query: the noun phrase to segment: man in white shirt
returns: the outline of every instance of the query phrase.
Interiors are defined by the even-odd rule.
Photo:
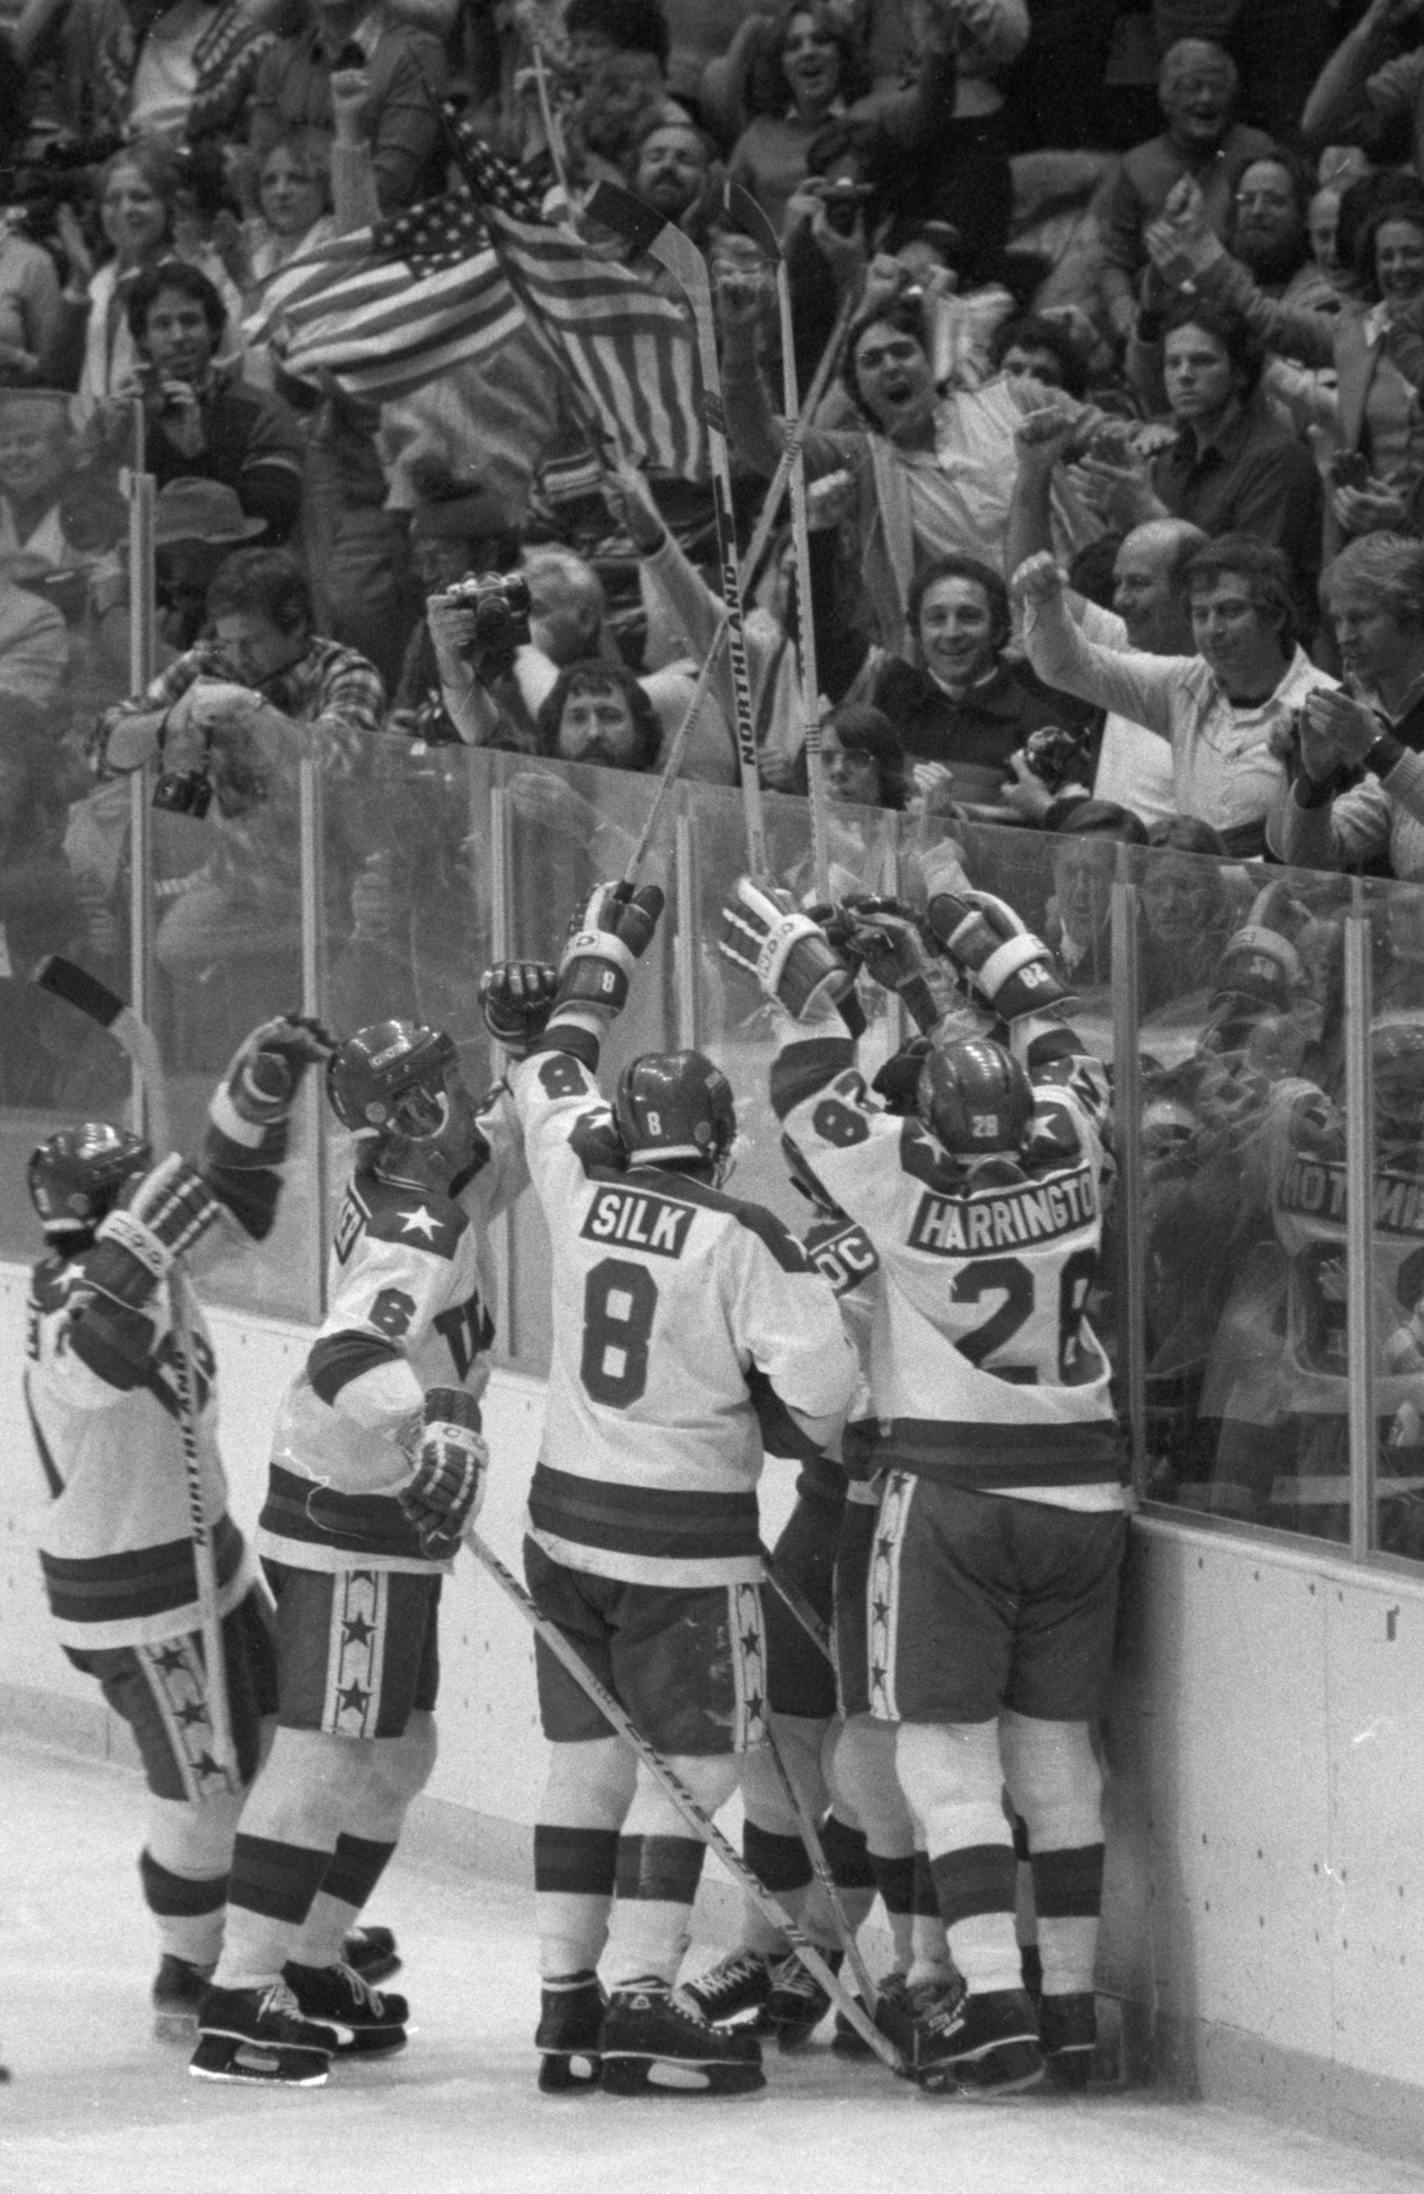
[[[1279,551],[1247,535],[1226,535],[1196,552],[1186,570],[1196,655],[1156,656],[1110,649],[1088,639],[1074,622],[1065,599],[1063,576],[1050,554],[1031,556],[1014,574],[1014,589],[1025,605],[1024,639],[1030,663],[1044,682],[1118,712],[1168,741],[1172,759],[1174,810],[1217,829],[1231,853],[1244,857],[1264,851],[1264,823],[1285,785],[1283,749],[1295,715],[1311,692],[1337,684],[1313,665],[1295,640],[1288,567]]]
[[[1186,566],[1207,537],[1188,521],[1168,517],[1138,525],[1124,537],[1115,557],[1112,611],[1070,591],[1067,604],[1085,637],[1101,646],[1165,656],[1187,655],[1193,648],[1190,601],[1185,583]],[[1009,575],[1030,556],[1052,550],[1051,487],[1054,472],[1074,444],[1074,423],[1060,408],[1047,406],[1024,417],[1015,436],[1018,465],[1007,528],[1006,567]],[[1146,825],[1176,813],[1172,754],[1161,740],[1117,711],[1110,711],[1104,724],[1092,788],[1093,797],[1129,809]]]

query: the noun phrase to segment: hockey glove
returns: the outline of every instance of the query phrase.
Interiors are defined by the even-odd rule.
[[[125,1310],[143,1310],[177,1259],[194,1246],[219,1215],[223,1207],[202,1176],[177,1153],[164,1160],[138,1183],[126,1206],[119,1206],[103,1222],[85,1264],[86,1284]]]
[[[210,1118],[226,1135],[255,1148],[264,1132],[285,1120],[304,1073],[313,1064],[324,1065],[337,1048],[336,1041],[317,1019],[298,1015],[282,1015],[261,1024],[249,1034],[232,1059],[210,1107]]]
[[[476,1518],[483,1495],[488,1449],[480,1433],[481,1418],[478,1400],[464,1389],[436,1387],[426,1391],[419,1441],[412,1478],[398,1496],[400,1507],[418,1535],[423,1552],[431,1559],[444,1560],[457,1552],[465,1528]]]
[[[560,961],[554,1012],[569,1008],[606,1020],[614,1019],[626,1002],[633,968],[651,941],[664,906],[664,893],[654,884],[635,891],[625,882],[600,884],[578,918]]]
[[[1059,1007],[1070,994],[1059,976],[1050,948],[1029,931],[1008,903],[980,890],[959,893],[941,893],[931,899],[926,916],[931,933],[941,941],[973,993],[996,1014],[1008,1021]]]
[[[917,925],[892,901],[869,899],[853,903],[847,910],[853,922],[853,947],[873,979],[887,990],[898,994],[918,1029],[929,1034],[942,1018],[927,980],[927,966]]]
[[[493,964],[480,979],[479,1004],[489,1035],[515,1058],[523,1058],[546,1027],[558,985],[558,971],[549,963],[527,961],[506,961]]]
[[[854,981],[851,971],[818,923],[796,907],[789,893],[776,887],[765,891],[744,876],[737,881],[735,905],[724,905],[719,951],[726,959],[754,974],[765,996],[777,1003],[795,1019],[815,1017],[847,995]]]

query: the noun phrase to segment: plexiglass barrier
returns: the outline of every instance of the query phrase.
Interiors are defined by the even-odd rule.
[[[1092,1317],[1115,1363],[1117,1400],[1139,1495],[1149,1507],[1227,1530],[1317,1543],[1373,1561],[1424,1559],[1424,890],[841,805],[829,817],[830,890],[890,893],[921,909],[955,862],[975,886],[997,892],[1051,943],[1074,990],[1073,1025],[1114,1071],[1116,1180]],[[195,1148],[208,1090],[247,1028],[271,1012],[301,1005],[342,1032],[387,1015],[417,1016],[451,1031],[473,1088],[499,1072],[478,1014],[478,977],[493,958],[555,958],[592,885],[624,870],[657,790],[649,778],[385,738],[340,777],[303,762],[273,770],[264,799],[238,818],[150,816],[140,781],[73,795],[57,841],[74,873],[104,876],[112,929],[96,923],[77,887],[11,941],[1,993],[20,1040],[7,1039],[0,1247],[21,1259],[38,1247],[22,1174],[27,1149],[60,1120],[123,1109],[127,1074],[110,1040],[35,996],[22,978],[43,949],[68,951],[130,995],[143,976],[181,1144]],[[696,1044],[722,1064],[737,1091],[741,1151],[734,1187],[801,1225],[808,1214],[789,1184],[766,1091],[778,1033],[752,979],[716,952],[721,904],[746,860],[738,794],[688,783],[674,792],[641,874],[666,890],[667,915],[604,1054],[605,1089],[641,1050]],[[218,1299],[266,1313],[319,1317],[330,1209],[350,1146],[313,1087],[303,1109],[278,1233],[263,1248],[228,1249],[204,1284]],[[549,1242],[529,1195],[497,1230],[499,1356],[536,1374],[547,1365]],[[816,891],[806,803],[773,795],[765,803],[774,875],[802,898]],[[907,1037],[898,1003],[862,979],[861,1063],[873,1074]],[[124,915],[134,817],[143,864],[134,927]],[[945,965],[935,978],[950,1017],[964,1011]]]

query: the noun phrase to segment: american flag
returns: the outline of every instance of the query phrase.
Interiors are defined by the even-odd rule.
[[[531,324],[561,361],[563,371],[586,400],[592,438],[638,464],[693,480],[706,477],[707,449],[701,409],[702,391],[692,327],[685,311],[637,271],[599,256],[575,231],[546,219],[539,185],[487,148],[466,120],[450,118],[457,161],[486,220],[491,240]]]
[[[524,314],[490,241],[482,214],[468,193],[460,191],[421,204],[289,261],[270,281],[245,331],[250,345],[273,343],[284,371],[299,379],[312,379],[325,367],[352,393],[383,403],[403,396],[458,363],[478,357],[502,344],[523,324]]]

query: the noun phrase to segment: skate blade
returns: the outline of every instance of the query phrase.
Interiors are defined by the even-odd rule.
[[[382,2057],[396,2054],[406,2048],[409,2037],[408,2029],[401,2027],[382,2029],[338,2029],[342,2036],[334,2053],[344,2060],[366,2057]]]
[[[756,2091],[767,2084],[760,2064],[697,2063],[672,2059],[649,2059],[604,2056],[602,2063],[602,2085],[607,2092],[618,2095],[657,2094],[712,2094],[723,2095]]]
[[[188,2067],[192,2077],[218,2082],[309,2087],[325,2085],[329,2075],[329,2060],[319,2052],[295,2049],[281,2050],[248,2041],[235,2042],[225,2037],[212,2037],[216,2048],[201,2042]]]
[[[551,2053],[542,2056],[538,2077],[539,2091],[547,2093],[567,2093],[593,2090],[601,2084],[601,2061],[597,2054],[587,2052]]]
[[[956,2101],[987,2103],[1012,2099],[1043,2085],[1046,2067],[1041,2063],[979,2085],[947,2069],[939,2073],[928,2073],[918,2076],[917,2083],[924,2092],[943,2096]]]

